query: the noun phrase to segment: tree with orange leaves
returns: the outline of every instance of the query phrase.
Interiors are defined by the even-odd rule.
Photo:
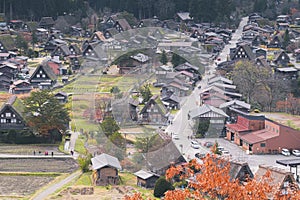
[[[167,200],[201,199],[219,199],[236,200],[234,199],[243,200],[254,200],[258,199],[263,200],[269,199],[269,195],[274,191],[275,187],[270,185],[271,179],[271,173],[267,172],[262,178],[247,179],[244,183],[236,179],[231,179],[229,172],[230,168],[230,163],[226,160],[221,159],[215,155],[206,154],[207,156],[201,160],[203,161],[200,165],[196,160],[192,160],[188,163],[178,166],[171,166],[166,173],[166,178],[170,181],[179,176],[182,179],[190,179],[188,186],[184,190],[178,189],[166,192],[164,199]],[[274,194],[276,195],[272,199],[279,200],[289,199],[293,200],[300,199],[300,191],[293,191],[285,195]],[[141,200],[141,197],[132,200]],[[125,199],[130,200],[132,199]]]

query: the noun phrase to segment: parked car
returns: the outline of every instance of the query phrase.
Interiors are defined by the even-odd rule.
[[[204,153],[197,153],[196,152],[195,157],[200,159],[205,157],[207,155]]]
[[[172,134],[172,139],[179,140],[179,135],[177,134]]]
[[[221,146],[219,146],[217,147],[218,151],[221,151],[219,152],[225,151],[225,148]]]
[[[209,148],[213,146],[214,144],[211,142],[205,142],[204,145],[205,147]]]
[[[200,148],[200,144],[196,141],[191,141],[191,147],[195,149],[199,149]]]
[[[287,149],[284,148],[281,150],[281,154],[286,156],[290,156],[290,151]]]
[[[295,149],[295,150],[292,151],[292,154],[298,157],[299,155],[300,157],[300,150]]]
[[[225,157],[230,158],[232,156],[229,151],[225,150],[222,150],[221,153],[222,157]]]

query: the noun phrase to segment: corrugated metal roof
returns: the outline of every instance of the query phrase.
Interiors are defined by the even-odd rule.
[[[118,159],[117,158],[104,153],[102,153],[102,154],[91,159],[93,168],[95,170],[102,168],[106,166],[115,167],[113,168],[121,169],[121,166]]]

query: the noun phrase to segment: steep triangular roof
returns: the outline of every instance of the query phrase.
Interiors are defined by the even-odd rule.
[[[14,38],[9,34],[3,34],[1,35],[0,33],[0,43],[2,43],[2,44],[7,51],[9,51],[16,50],[16,46]]]
[[[25,122],[23,117],[24,107],[23,103],[17,98],[18,97],[14,95],[12,96],[11,96],[5,104],[3,104],[0,110],[0,112],[8,107],[24,122]]]
[[[56,80],[57,78],[57,77],[50,67],[45,63],[44,63],[40,65],[39,65],[33,73],[30,78],[30,80],[40,71],[38,70],[43,70],[51,80]]]

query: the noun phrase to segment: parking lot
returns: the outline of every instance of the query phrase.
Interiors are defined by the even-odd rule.
[[[263,164],[265,165],[274,166],[288,170],[290,170],[289,167],[285,167],[276,163],[276,160],[294,159],[299,158],[300,160],[300,157],[297,157],[293,155],[289,156],[285,156],[280,154],[274,155],[270,155],[266,154],[262,155],[250,155],[245,152],[247,151],[242,150],[242,148],[235,144],[224,139],[220,138],[207,138],[203,139],[196,139],[201,146],[199,149],[193,149],[192,152],[206,153],[211,151],[209,150],[211,149],[204,147],[204,143],[208,141],[213,143],[218,142],[219,146],[221,146],[231,154],[232,159],[243,162],[247,162],[254,173],[257,171],[259,165]]]

